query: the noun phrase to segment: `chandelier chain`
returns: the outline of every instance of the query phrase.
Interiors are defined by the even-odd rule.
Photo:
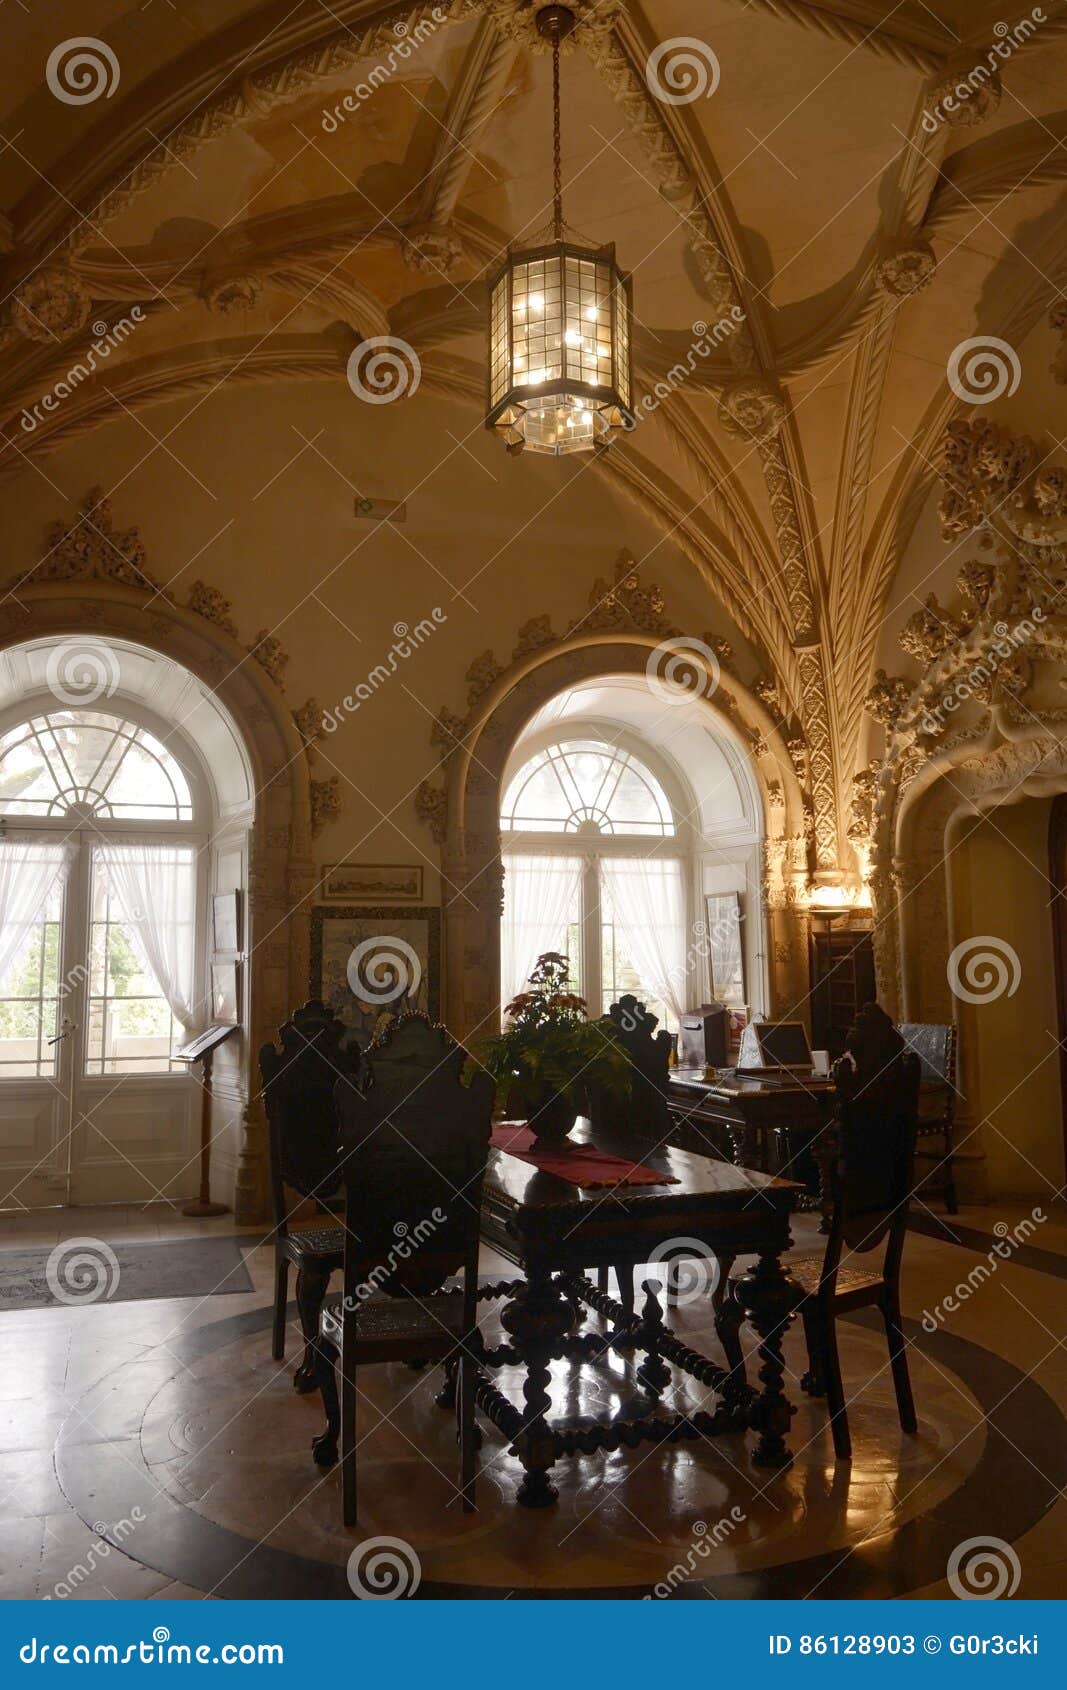
[[[553,113],[554,183],[554,237],[557,242],[563,239],[561,140],[560,59],[560,37],[557,31],[552,38]]]

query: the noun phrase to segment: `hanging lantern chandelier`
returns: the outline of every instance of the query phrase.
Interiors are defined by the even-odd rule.
[[[526,450],[559,455],[605,447],[631,424],[631,281],[616,265],[614,245],[597,248],[565,237],[562,196],[559,57],[561,41],[575,29],[575,15],[567,6],[550,4],[536,12],[536,28],[551,45],[553,90],[554,208],[550,242],[509,250],[506,261],[489,283],[489,409],[485,426],[501,435],[511,452]]]

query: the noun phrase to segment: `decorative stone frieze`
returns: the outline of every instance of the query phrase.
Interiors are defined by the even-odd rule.
[[[245,272],[237,274],[205,278],[201,288],[201,297],[210,309],[217,314],[225,316],[251,311],[259,304],[263,289],[262,279],[254,273]]]
[[[340,776],[334,775],[321,780],[311,780],[310,785],[310,828],[313,838],[321,833],[326,826],[340,817],[342,806]]]
[[[880,259],[876,269],[876,279],[883,292],[894,299],[906,298],[925,290],[932,282],[936,269],[936,257],[929,243],[915,237],[908,237],[893,243]]]
[[[883,667],[875,671],[875,679],[865,698],[865,708],[874,720],[887,727],[897,721],[904,712],[913,690],[912,684],[900,677],[889,676]]]
[[[191,584],[186,607],[213,623],[233,638],[238,639],[238,629],[231,615],[232,603],[222,593],[220,589],[201,580],[196,580]]]
[[[447,829],[447,794],[445,788],[434,786],[430,781],[423,781],[416,790],[414,803],[417,816],[429,829],[434,840],[439,846],[445,843]]]
[[[940,604],[935,594],[928,594],[920,608],[908,619],[898,637],[898,642],[904,651],[926,667],[944,652],[946,648],[964,632],[964,625]]]
[[[91,296],[80,278],[66,267],[50,266],[35,272],[16,290],[12,304],[11,321],[19,333],[29,340],[50,344],[64,341],[84,327],[92,310]]]
[[[74,522],[56,521],[48,528],[45,553],[34,566],[11,577],[9,587],[60,581],[94,580],[147,589],[153,597],[162,596],[170,600],[170,592],[147,570],[145,548],[138,527],[117,532],[110,501],[99,487],[94,487],[83,497]]]
[[[278,638],[266,629],[261,629],[254,637],[252,642],[247,648],[248,652],[262,667],[280,690],[284,691],[285,681],[285,673],[289,660],[289,655]]]
[[[405,231],[402,252],[406,265],[420,274],[431,276],[448,276],[463,262],[465,255],[462,241],[455,231],[443,226],[429,226],[425,228]]]
[[[787,415],[786,400],[776,382],[768,377],[754,374],[736,379],[725,388],[720,397],[718,413],[720,424],[730,436],[754,442],[763,442],[777,434]]]

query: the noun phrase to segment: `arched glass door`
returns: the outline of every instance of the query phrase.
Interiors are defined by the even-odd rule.
[[[203,847],[207,820],[191,769],[160,731],[116,710],[52,708],[23,718],[0,736],[0,886],[6,918],[0,931],[0,1209],[64,1202],[143,1202],[191,1183],[181,1172],[195,1155],[195,1084],[172,1054],[190,1026],[202,1022]]]
[[[560,737],[528,757],[507,785],[501,812],[505,890],[502,936],[502,1003],[518,992],[539,952],[564,951],[571,961],[572,985],[586,998],[590,1015],[600,1015],[626,991],[636,994],[669,1030],[676,1031],[687,995],[686,929],[691,877],[690,857],[681,844],[674,810],[661,782],[645,762],[627,750],[596,738]]]

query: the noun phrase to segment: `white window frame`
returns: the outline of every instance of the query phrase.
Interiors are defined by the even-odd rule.
[[[143,727],[162,743],[181,769],[190,791],[192,816],[189,821],[73,816],[0,816],[0,828],[7,837],[32,836],[77,839],[78,849],[64,889],[60,933],[59,985],[67,988],[57,1011],[57,1034],[65,1024],[77,1029],[77,1035],[58,1047],[55,1074],[38,1079],[11,1077],[10,1085],[69,1084],[110,1084],[139,1078],[159,1084],[189,1085],[187,1070],[143,1068],[117,1075],[88,1069],[89,950],[91,909],[92,844],[103,841],[120,844],[191,844],[196,853],[194,958],[194,1003],[206,1002],[209,902],[209,850],[213,809],[211,787],[189,743],[176,728],[132,700],[115,697],[100,701],[100,714],[122,717]],[[30,719],[57,713],[57,700],[51,693],[23,699],[0,715],[0,737]]]
[[[701,909],[698,864],[689,817],[693,809],[678,777],[637,735],[610,733],[581,719],[554,724],[521,744],[501,786],[505,795],[534,756],[556,745],[595,742],[611,753],[624,752],[657,782],[667,799],[674,826],[674,835],[605,833],[587,822],[572,831],[539,832],[501,828],[501,848],[506,874],[508,854],[580,857],[585,861],[580,886],[581,951],[578,986],[592,1019],[607,1011],[603,966],[600,863],[606,858],[634,858],[681,863],[687,933]],[[700,977],[700,958],[690,946],[685,957],[687,1001],[702,1002],[709,988]]]

